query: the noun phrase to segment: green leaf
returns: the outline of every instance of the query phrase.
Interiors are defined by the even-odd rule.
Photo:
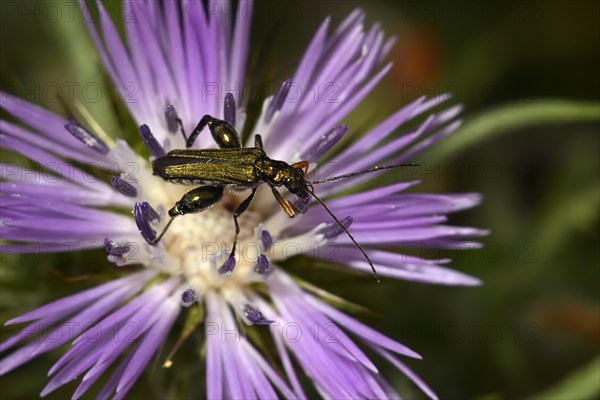
[[[496,107],[482,113],[470,119],[459,129],[439,145],[427,152],[427,158],[438,160],[446,159],[464,150],[485,140],[527,128],[552,124],[563,124],[596,121],[600,120],[600,103],[592,102],[553,100],[545,100],[535,103],[526,103],[522,100],[518,102]]]
[[[593,224],[600,210],[600,181],[596,181],[595,183],[570,193],[570,196],[564,196],[557,201],[555,206],[546,214],[542,222],[536,235],[537,241],[542,248],[550,250],[546,257],[552,257],[556,251],[560,249],[562,243],[567,244],[566,240],[569,238],[575,228]]]
[[[543,392],[530,397],[531,400],[537,399],[550,400],[555,400],[590,399],[597,398],[600,393],[600,357],[595,359],[587,365],[571,374],[565,379],[554,386],[548,389]]]

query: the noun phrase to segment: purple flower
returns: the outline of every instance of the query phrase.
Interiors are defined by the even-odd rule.
[[[309,209],[292,220],[282,211],[269,191],[262,188],[240,221],[239,245],[233,258],[229,254],[234,233],[231,204],[240,198],[229,193],[211,209],[177,218],[161,241],[153,243],[169,219],[166,212],[187,190],[152,175],[151,164],[120,139],[87,129],[82,121],[65,119],[3,92],[0,106],[28,127],[1,121],[1,146],[49,169],[50,179],[37,180],[35,172],[5,164],[1,184],[3,252],[69,251],[97,247],[106,249],[108,260],[119,266],[142,264],[141,271],[56,301],[8,321],[6,325],[25,324],[19,333],[0,344],[0,374],[5,374],[40,355],[70,341],[71,347],[50,370],[50,381],[41,392],[42,396],[82,376],[73,398],[80,398],[113,363],[116,367],[97,397],[123,398],[158,351],[180,314],[196,315],[206,334],[208,398],[306,398],[291,360],[295,360],[320,394],[329,398],[399,398],[363,350],[367,347],[395,366],[432,398],[436,396],[400,358],[421,358],[417,353],[329,305],[321,297],[324,292],[305,289],[280,264],[295,254],[315,255],[314,251],[336,243],[329,257],[350,269],[371,273],[369,264],[348,237],[319,204],[299,205]],[[241,132],[246,122],[243,93],[252,2],[241,0],[233,17],[207,11],[200,2],[136,2],[136,22],[125,24],[127,46],[99,2],[99,29],[88,19],[88,27],[105,67],[117,87],[136,84],[137,97],[123,100],[139,127],[139,135],[153,158],[186,145],[180,129],[190,133],[205,113],[225,120]],[[333,148],[350,128],[340,124],[391,68],[384,61],[394,41],[386,38],[377,24],[365,30],[363,11],[357,9],[330,32],[326,19],[309,44],[294,75],[266,100],[251,135],[261,134],[269,157],[292,162],[308,160],[314,178],[317,162],[336,167],[335,175],[408,160],[457,129],[459,105],[432,113],[447,97],[421,98],[397,111],[342,151]],[[486,235],[484,230],[445,225],[446,214],[472,207],[481,201],[477,194],[442,195],[403,193],[418,180],[365,190],[325,201],[369,255],[380,276],[447,285],[478,285],[478,280],[440,265],[449,262],[399,254],[391,249],[406,245],[453,247],[472,243],[464,238]],[[239,330],[240,323],[264,329],[272,338],[283,369],[274,368]],[[315,191],[324,199],[374,178],[372,173],[317,185]],[[52,165],[65,165],[65,159],[114,172],[110,183],[99,180],[70,163],[68,172]],[[336,98],[316,98],[309,89],[313,84],[330,85]],[[216,147],[206,132],[197,139],[195,148]],[[166,358],[165,368],[177,362],[177,353]],[[424,120],[417,127],[405,128],[416,119]],[[83,0],[79,3],[85,15],[90,15]],[[124,166],[135,166],[133,175]],[[195,308],[206,312],[191,314]]]

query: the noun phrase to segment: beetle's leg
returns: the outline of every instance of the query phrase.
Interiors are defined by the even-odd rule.
[[[186,148],[191,148],[194,142],[206,125],[207,125],[208,121],[208,115],[205,115],[199,122],[192,132],[192,133],[189,137],[185,137],[185,135],[184,134],[184,139],[186,142]]]
[[[148,243],[151,245],[154,245],[160,241],[169,228],[176,216],[175,217],[171,217],[171,218],[162,231],[155,239]]]
[[[235,233],[232,250],[231,249],[230,257],[233,257],[235,253],[237,245],[238,237],[240,230],[238,221],[238,217],[243,213],[244,213],[252,201],[256,192],[257,188],[254,188],[249,196],[241,203],[239,205],[234,212],[233,216],[234,220],[235,228]]]
[[[215,141],[220,148],[242,148],[240,138],[235,129],[228,122],[214,118],[209,115],[204,115],[192,133],[188,138],[184,137],[186,141],[186,148],[191,148],[194,142],[204,128],[205,128],[207,125]]]
[[[175,217],[179,215],[183,215],[191,213],[195,213],[203,211],[220,201],[224,193],[224,186],[200,186],[189,191],[182,196],[182,197],[168,212],[171,217]]]
[[[290,218],[294,218],[296,214],[296,213],[292,204],[288,201],[284,199],[282,195],[278,192],[276,188],[271,186],[271,189],[274,196],[281,207],[286,213]]]
[[[262,140],[261,135],[257,134],[255,136],[255,147],[261,149],[259,150],[263,150],[263,144]]]
[[[308,161],[302,161],[292,164],[291,166],[295,168],[302,169],[304,170],[304,176],[306,177],[308,171],[309,163]]]
[[[220,201],[224,193],[224,187],[220,186],[202,186],[193,189],[184,194],[182,197],[168,212],[171,219],[167,224],[159,236],[149,244],[155,244],[162,238],[170,226],[174,218],[180,215],[182,215],[204,211]]]
[[[184,126],[183,127],[183,122],[181,118],[177,117],[176,120],[175,120],[180,129],[180,131],[185,141],[187,141],[187,137]]]

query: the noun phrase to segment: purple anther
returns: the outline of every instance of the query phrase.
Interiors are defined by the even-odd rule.
[[[281,109],[286,99],[288,94],[291,87],[291,80],[290,79],[284,81],[275,95],[272,100],[267,109],[265,116],[265,121],[270,122],[275,112]]]
[[[257,307],[248,303],[244,305],[242,310],[244,315],[251,324],[262,325],[267,325],[272,323],[275,321],[265,319],[262,314]]]
[[[269,276],[273,271],[274,270],[271,265],[268,259],[264,254],[260,254],[257,259],[255,263],[253,268],[255,272],[261,275]]]
[[[223,264],[218,270],[219,275],[223,276],[227,276],[231,275],[236,265],[236,261],[234,257],[230,256]]]
[[[64,125],[67,131],[83,143],[101,154],[107,154],[110,150],[106,143],[96,136],[96,135],[89,131],[81,125],[73,118],[69,118]]]
[[[305,158],[310,162],[318,160],[322,156],[328,151],[341,139],[348,129],[348,125],[341,125],[331,130],[320,138],[322,139],[316,143],[313,147],[306,152]]]
[[[164,112],[166,121],[167,123],[168,130],[171,134],[175,134],[177,131],[179,127],[179,120],[177,112],[173,105],[167,105]]]
[[[136,224],[140,233],[145,240],[151,245],[155,245],[154,241],[156,238],[156,232],[152,228],[146,216],[147,212],[144,212],[144,205],[149,203],[140,203],[136,202],[134,209],[134,216]]]
[[[147,125],[144,124],[139,127],[139,133],[143,143],[147,148],[153,156],[158,158],[166,155],[166,153],[162,146],[161,146],[153,135],[150,129]]]
[[[128,197],[137,197],[137,189],[132,185],[123,179],[118,176],[112,176],[111,181],[112,187],[118,192]]]
[[[117,256],[121,256],[125,254],[130,251],[130,246],[126,244],[120,244],[105,237],[104,242],[106,252],[108,255]]]
[[[261,240],[264,251],[267,251],[272,247],[273,241],[272,235],[270,234],[268,230],[264,229],[261,231],[261,235],[260,240]]]
[[[326,239],[331,239],[336,237],[344,231],[337,223],[329,223],[318,232],[323,234]],[[349,216],[340,221],[340,222],[346,230],[349,228],[353,221],[353,217]]]
[[[304,214],[308,210],[309,204],[310,201],[305,201],[301,199],[298,199],[292,203],[294,210],[295,210],[299,213]]]
[[[235,126],[236,120],[236,106],[234,97],[232,93],[226,93],[224,101],[224,120],[233,126]]]
[[[141,205],[142,211],[144,215],[148,222],[153,223],[158,223],[160,220],[160,216],[158,212],[147,202],[142,202]]]
[[[181,302],[184,307],[188,307],[199,300],[199,295],[197,290],[193,288],[190,288],[186,290],[181,294]]]

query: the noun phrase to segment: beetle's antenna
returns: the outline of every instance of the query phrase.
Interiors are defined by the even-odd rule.
[[[363,249],[357,242],[347,229],[338,219],[322,200],[317,196],[311,188],[307,190],[323,207],[339,226],[348,236],[363,255],[367,261],[371,268],[375,276],[378,283],[380,282],[380,278],[370,258]]]
[[[316,184],[335,181],[338,180],[354,176],[382,170],[391,169],[401,167],[416,167],[420,164],[410,163],[402,163],[400,164],[396,164],[384,166],[376,166],[372,168],[366,170],[354,172],[320,180],[312,181],[306,181],[311,184]]]

